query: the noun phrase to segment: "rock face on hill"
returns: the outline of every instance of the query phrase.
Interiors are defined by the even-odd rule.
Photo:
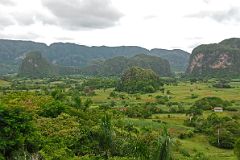
[[[169,62],[166,60],[159,58],[161,57],[152,56],[144,54],[140,54],[129,58],[125,57],[115,57],[107,60],[101,63],[93,65],[91,65],[82,69],[82,73],[86,75],[91,75],[110,76],[117,76],[121,75],[124,71],[134,66],[139,67],[146,69],[150,69],[154,71],[157,74],[161,76],[170,76],[172,75]]]
[[[223,77],[228,76],[232,77],[239,76],[240,72],[240,39],[236,38],[231,38],[233,39],[227,39],[217,44],[200,45],[193,50],[186,73],[187,74],[191,76],[200,77]]]
[[[45,77],[57,75],[57,70],[55,66],[50,63],[43,57],[42,56],[40,52],[29,52],[23,60],[21,65],[19,69],[19,76],[30,77],[37,78],[41,77]]]
[[[180,71],[184,72],[190,55],[182,50],[173,50],[155,49],[151,51],[147,49],[141,47],[133,46],[129,46],[109,47],[105,46],[95,47],[96,46],[91,47],[87,46],[70,43],[54,43],[49,46],[43,43],[40,43],[28,41],[6,40],[0,40],[0,76],[9,73],[16,73],[26,53],[33,50],[36,50],[41,52],[43,56],[47,58],[51,63],[62,66],[75,67],[85,67],[91,64],[98,62],[104,61],[111,58],[122,56],[127,57],[131,57],[138,54],[143,54],[154,55],[160,57],[169,61],[173,71]],[[172,58],[176,56],[179,58]]]

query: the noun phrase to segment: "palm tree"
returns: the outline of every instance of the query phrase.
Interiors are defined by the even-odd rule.
[[[153,158],[153,160],[170,160],[171,158],[171,150],[172,140],[167,130],[166,126],[164,126],[162,134],[158,141],[158,149]]]
[[[107,114],[105,114],[101,120],[101,133],[100,144],[99,144],[101,148],[104,152],[104,159],[108,159],[109,158],[110,150],[112,146],[113,143],[112,138],[113,133],[112,130],[111,117]]]
[[[212,124],[213,128],[215,128],[217,131],[217,142],[219,148],[221,144],[220,139],[220,130],[223,124],[224,120],[216,114],[214,113],[210,115],[207,120]]]

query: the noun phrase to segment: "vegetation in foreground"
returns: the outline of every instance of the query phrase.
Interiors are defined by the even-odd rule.
[[[219,80],[197,81],[190,81],[178,79],[160,79],[162,85],[152,93],[134,92],[120,92],[114,89],[119,84],[117,78],[105,78],[69,76],[67,77],[36,79],[18,78],[8,78],[0,81],[0,131],[0,159],[115,159],[184,159],[189,160],[210,159],[218,159],[235,160],[239,158],[240,118],[240,94],[240,81],[236,79],[229,81],[230,88],[219,88],[213,87]],[[213,112],[213,107],[223,107],[223,112]]]

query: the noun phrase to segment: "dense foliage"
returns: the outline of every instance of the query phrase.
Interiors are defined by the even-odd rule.
[[[203,98],[199,100],[196,101],[194,105],[194,106],[203,110],[210,110],[214,108],[215,107],[219,107],[228,108],[226,107],[231,106],[231,103],[228,101],[220,99],[222,98],[216,97],[206,97],[204,98]]]
[[[119,91],[124,91],[130,93],[144,92],[145,93],[152,93],[159,89],[163,85],[159,78],[152,70],[148,70],[136,67],[133,67],[129,69],[122,75],[120,82],[117,85],[116,90]]]
[[[35,128],[33,123],[32,122],[32,117],[31,113],[28,113],[23,107],[11,106],[7,107],[2,105],[0,107],[0,157],[5,157],[11,159],[20,159],[27,155],[36,153],[40,148],[39,148],[41,144],[40,141],[38,133],[36,133],[36,128]]]
[[[88,66],[88,67],[81,69],[83,70],[83,74],[90,75],[112,76],[118,76],[122,74],[125,70],[134,66],[140,67],[146,69],[150,69],[154,71],[156,73],[161,76],[170,76],[172,75],[169,63],[168,61],[160,58],[160,57],[148,55],[146,54],[139,54],[129,58],[123,57],[115,57],[107,60],[101,63]]]
[[[238,158],[238,160],[240,159],[240,139],[238,139],[235,144],[235,146],[234,151],[236,155]]]
[[[79,76],[57,77],[40,79],[18,78],[13,78],[9,77],[0,81],[0,159],[34,159],[38,160],[42,159],[75,160],[81,159],[85,160],[100,159],[120,160],[147,159],[151,160],[162,159],[187,159],[191,160],[202,159],[207,159],[212,160],[216,157],[233,158],[238,155],[238,141],[240,134],[239,107],[238,109],[239,100],[231,101],[234,111],[225,111],[222,113],[214,113],[210,110],[202,110],[205,109],[194,104],[207,104],[211,106],[215,104],[225,104],[226,101],[215,97],[205,97],[204,93],[194,100],[189,96],[193,93],[199,93],[205,91],[198,88],[200,82],[189,83],[178,79],[166,79],[160,80],[152,71],[139,68],[133,68],[133,70],[142,73],[134,76],[142,80],[149,81],[149,79],[143,79],[146,75],[160,82],[164,81],[164,87],[158,83],[160,89],[154,93],[141,93],[141,90],[134,94],[129,94],[125,92],[119,92],[112,87],[116,85],[116,78],[85,77]],[[213,91],[212,84],[201,84],[205,90],[207,86]],[[238,91],[236,84],[231,90]],[[232,98],[236,98],[238,96],[231,94]],[[184,94],[183,99],[178,99]],[[218,155],[219,151],[223,154]]]

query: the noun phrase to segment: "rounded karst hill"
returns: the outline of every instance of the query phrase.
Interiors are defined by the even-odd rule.
[[[231,38],[233,39],[228,39],[221,42],[217,44],[213,44],[201,45],[195,48],[192,53],[190,58],[189,65],[186,71],[186,74],[195,77],[227,77],[225,76],[231,77],[235,77],[239,76],[240,72],[240,39],[238,38]]]
[[[122,91],[130,93],[136,93],[140,92],[145,93],[151,93],[156,91],[163,85],[159,78],[159,76],[154,72],[150,69],[145,69],[137,67],[132,67],[130,68],[124,72],[116,88],[117,91]]]
[[[19,72],[19,76],[28,77],[38,78],[39,77],[44,77],[56,75],[56,70],[54,66],[43,57],[42,56],[40,52],[36,51],[32,51],[28,53],[27,53],[25,58],[23,60],[21,66],[20,64]]]

